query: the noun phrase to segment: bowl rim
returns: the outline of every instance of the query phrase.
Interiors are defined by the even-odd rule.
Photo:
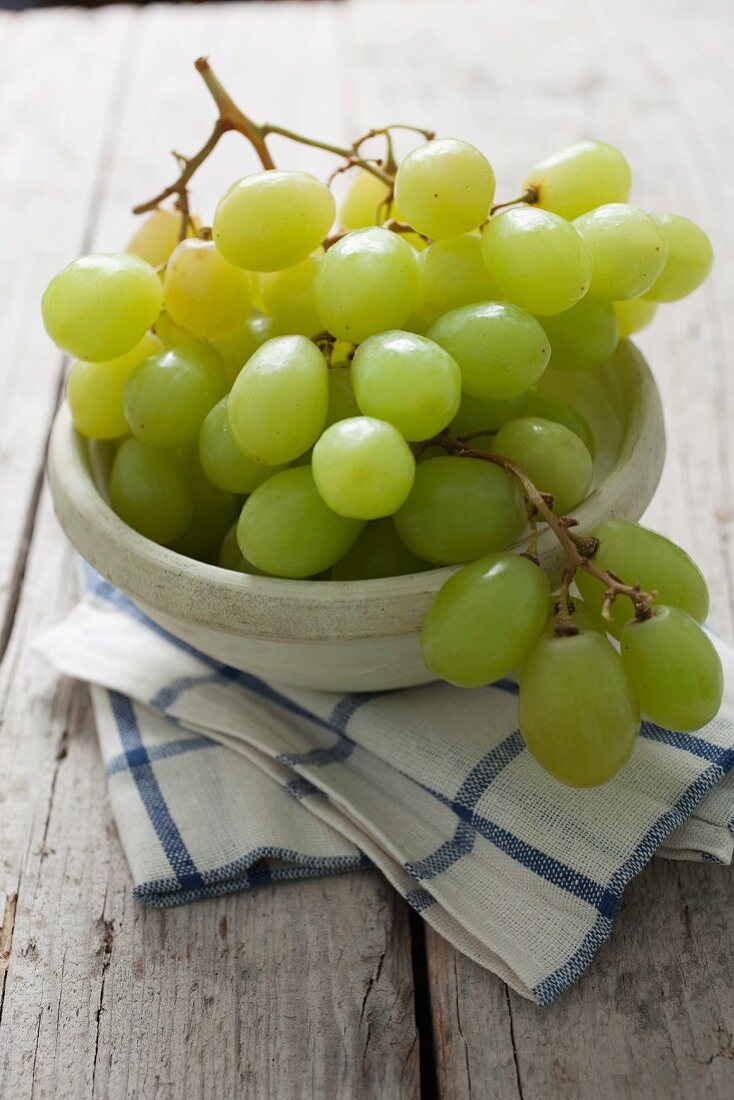
[[[403,601],[432,595],[460,566],[450,565],[396,577],[343,581],[277,578],[241,573],[184,556],[141,535],[119,518],[97,488],[88,451],[88,440],[75,430],[67,404],[63,402],[56,414],[49,442],[47,468],[55,510],[70,540],[93,567],[140,602],[168,612],[171,603],[163,596],[168,584],[195,580],[197,587],[212,586],[241,604],[244,597],[254,597],[272,607],[281,602],[315,608],[358,601],[389,604],[398,597]],[[573,512],[583,530],[600,521],[585,518],[599,513],[599,498],[618,498],[631,462],[640,454],[648,457],[648,482],[656,486],[662,469],[665,446],[663,416],[659,392],[647,360],[630,340],[620,341],[618,353],[627,359],[634,390],[617,458],[605,478]],[[124,578],[107,564],[122,547],[126,558],[136,560],[136,568],[159,578],[160,584],[128,584],[130,569],[124,570]],[[211,614],[190,605],[186,618],[211,625]],[[538,545],[548,551],[548,537],[555,543],[553,533],[542,528]],[[506,550],[517,551],[527,540],[526,534]],[[236,629],[234,615],[231,622],[220,623],[222,629]],[[96,543],[100,552],[92,552]]]

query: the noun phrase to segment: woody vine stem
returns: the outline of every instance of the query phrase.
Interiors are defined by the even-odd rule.
[[[205,57],[194,62],[218,109],[218,115],[210,135],[198,151],[190,157],[173,153],[180,168],[179,177],[152,198],[134,207],[133,214],[140,214],[154,210],[167,199],[174,198],[181,215],[181,240],[194,228],[190,212],[188,186],[194,174],[215,149],[225,133],[237,131],[250,142],[265,170],[275,169],[275,164],[267,143],[269,135],[275,135],[334,154],[345,161],[332,173],[332,177],[357,166],[385,183],[388,190],[383,205],[386,215],[389,210],[397,166],[393,155],[392,130],[406,130],[432,141],[434,131],[400,123],[369,130],[347,147],[308,137],[272,123],[257,124],[240,109],[218,79]],[[430,446],[439,446],[448,453],[493,463],[505,469],[519,482],[528,504],[530,535],[527,556],[537,562],[537,518],[541,518],[555,535],[567,558],[558,605],[556,633],[573,634],[578,631],[573,622],[569,588],[577,570],[583,570],[596,578],[605,588],[603,615],[609,620],[613,602],[620,595],[633,601],[637,619],[650,618],[650,606],[657,594],[642,591],[639,585],[628,585],[611,572],[599,568],[592,559],[598,544],[595,539],[576,537],[568,532],[578,522],[570,517],[559,517],[553,510],[553,498],[538,489],[519,466],[505,457],[470,447],[471,439],[485,432],[462,438],[454,438],[447,429],[433,439],[414,445],[416,455]],[[363,145],[379,135],[385,138],[386,155],[384,160],[361,156]],[[507,206],[537,202],[537,194],[532,188],[516,199],[493,205],[490,216]],[[412,227],[390,218],[384,227],[396,232],[413,232]],[[339,230],[323,243],[327,248],[345,233]],[[328,343],[334,342],[329,333],[321,333],[313,340]]]

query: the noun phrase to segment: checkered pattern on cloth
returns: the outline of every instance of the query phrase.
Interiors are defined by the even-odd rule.
[[[671,858],[731,862],[734,843],[734,703],[734,652],[721,645],[729,686],[721,716],[695,735],[679,735],[645,723],[630,764],[611,783],[591,791],[566,789],[542,771],[527,752],[516,726],[516,686],[508,680],[471,693],[443,684],[393,692],[341,696],[273,685],[214,661],[162,631],[102,579],[90,574],[88,594],[69,616],[37,641],[35,650],[59,671],[90,682],[112,807],[135,882],[134,894],[154,906],[169,906],[270,882],[334,873],[376,865],[416,910],[457,948],[542,1005],[548,1003],[579,976],[609,933],[623,889],[657,851]]]

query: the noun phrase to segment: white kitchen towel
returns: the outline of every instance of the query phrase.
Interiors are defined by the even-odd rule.
[[[569,790],[543,772],[525,749],[516,725],[516,686],[509,681],[471,692],[440,684],[394,692],[340,696],[270,684],[207,658],[161,630],[102,579],[90,573],[88,594],[69,616],[36,642],[36,651],[59,671],[90,683],[112,807],[135,882],[135,895],[153,905],[168,906],[269,882],[377,866],[415,909],[457,948],[542,1005],[549,1002],[581,974],[609,933],[623,889],[656,852],[675,858],[732,862],[734,817],[734,652],[722,645],[728,688],[721,716],[694,736],[675,734],[646,723],[629,764],[611,783],[593,790]]]

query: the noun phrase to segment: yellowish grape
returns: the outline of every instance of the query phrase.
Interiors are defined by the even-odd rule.
[[[487,158],[475,147],[466,142],[452,139],[430,141],[411,151],[399,166],[395,180],[395,203],[401,217],[419,232],[433,238],[449,237],[470,231],[478,227],[486,218],[494,195],[495,177]]]
[[[66,395],[75,428],[83,435],[89,438],[104,440],[113,439],[126,434],[129,429],[123,413],[123,397],[126,380],[142,361],[161,350],[161,342],[151,333],[146,333],[136,346],[124,356],[108,362],[101,363],[75,362],[71,368],[66,387]]]
[[[615,147],[603,141],[580,141],[559,150],[539,163],[530,171],[523,184],[523,190],[534,189],[536,205],[570,220],[598,206],[608,203],[628,202],[632,180],[630,167],[622,153]]]
[[[252,304],[252,287],[249,274],[227,262],[210,240],[190,239],[182,241],[176,248],[167,263],[163,286],[164,305],[171,319],[200,338],[206,339],[231,333],[241,325],[250,312]]]

